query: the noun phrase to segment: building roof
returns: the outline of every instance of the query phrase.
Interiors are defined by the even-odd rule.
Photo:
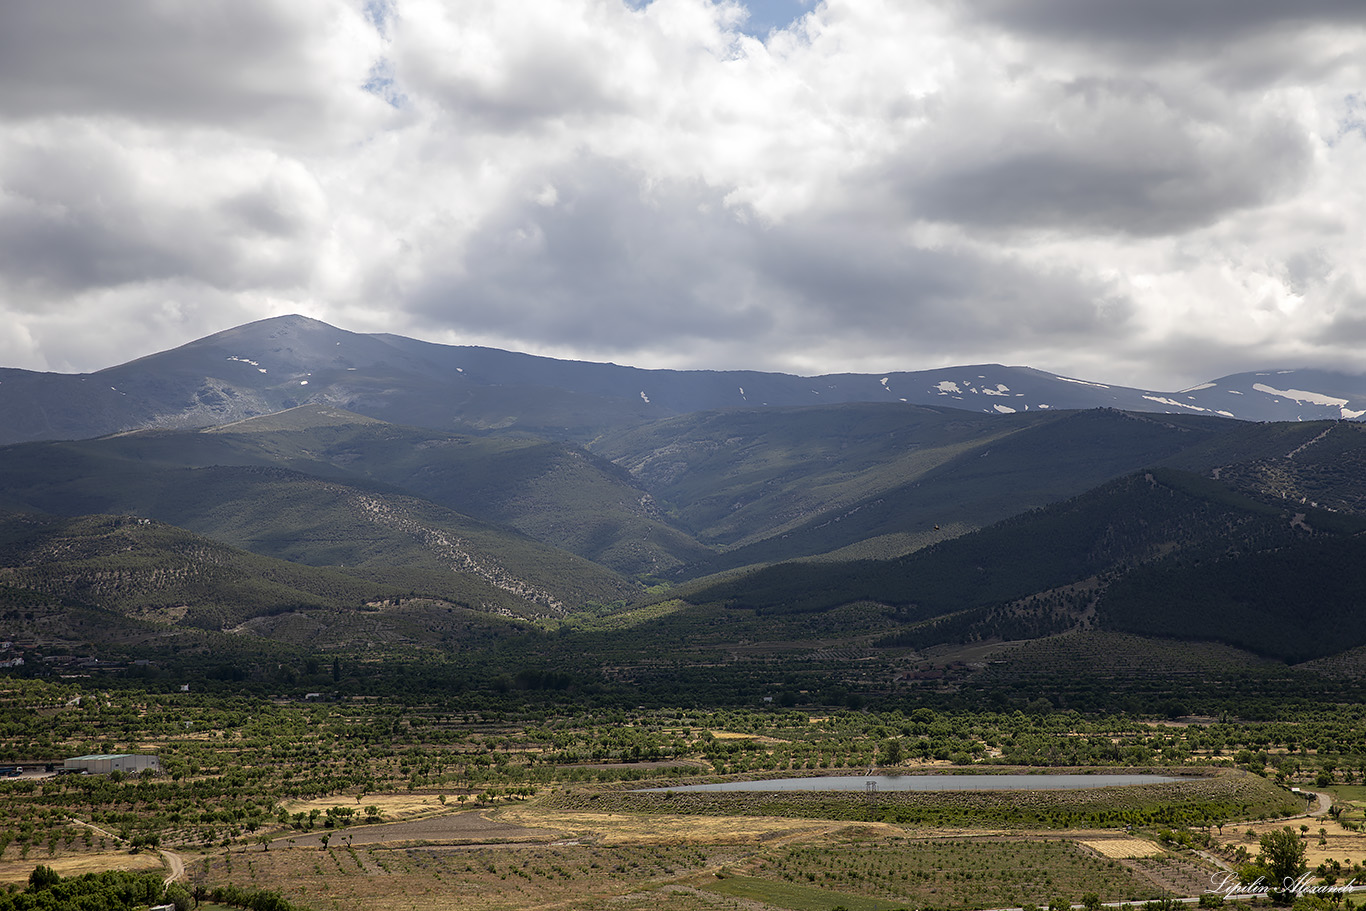
[[[136,756],[148,756],[154,758],[151,754],[135,754],[123,753],[121,754],[96,754],[72,757],[65,761],[74,761],[83,760],[88,761],[107,760],[121,758],[130,758]]]

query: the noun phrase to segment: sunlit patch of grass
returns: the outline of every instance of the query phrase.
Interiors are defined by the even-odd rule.
[[[794,911],[833,911],[839,907],[850,911],[891,911],[909,907],[904,903],[897,903],[788,883],[774,882],[756,877],[733,876],[702,886],[704,890],[742,899],[757,901]]]
[[[576,614],[567,619],[564,624],[579,631],[590,632],[602,632],[627,630],[656,619],[670,615],[688,606],[685,602],[676,599],[647,604],[639,607],[596,616],[586,613]]]
[[[50,858],[36,854],[25,860],[0,862],[0,883],[20,883],[27,882],[36,865],[42,864],[50,867],[63,877],[74,877],[89,873],[97,873],[112,870],[143,872],[163,868],[163,862],[156,852],[143,852],[132,854],[126,851],[81,854],[65,857]]]

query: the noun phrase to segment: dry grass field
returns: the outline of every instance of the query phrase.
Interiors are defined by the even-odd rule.
[[[523,807],[514,807],[497,811],[496,816],[500,821],[553,827],[582,842],[605,845],[618,845],[779,844],[802,840],[818,840],[841,833],[874,838],[904,835],[900,828],[878,823],[851,824],[843,822],[775,817],[711,817],[570,812]]]
[[[271,846],[321,847],[324,836],[329,836],[329,845],[401,845],[416,844],[439,845],[485,845],[523,843],[547,843],[565,838],[560,832],[538,825],[524,826],[506,819],[491,819],[477,811],[467,811],[374,825],[356,825],[329,831],[316,831],[283,836],[273,841]]]
[[[403,820],[425,815],[448,812],[437,796],[431,795],[391,794],[371,794],[357,798],[331,797],[302,801],[283,802],[282,807],[291,814],[302,812],[306,814],[315,808],[323,813],[334,807],[346,807],[352,809],[359,816],[366,807],[375,806],[381,810],[385,820]]]
[[[1336,860],[1345,865],[1359,863],[1366,859],[1366,833],[1347,830],[1329,817],[1304,817],[1275,822],[1266,822],[1226,827],[1225,835],[1220,842],[1231,847],[1244,846],[1251,854],[1256,854],[1260,837],[1267,832],[1278,830],[1288,825],[1297,833],[1301,832],[1300,825],[1308,825],[1308,831],[1302,834],[1306,850],[1306,861],[1311,869],[1326,861]],[[1320,834],[1321,827],[1325,832],[1322,845]],[[1250,829],[1255,835],[1250,839],[1246,834]]]
[[[122,851],[118,852],[95,852],[58,857],[44,860],[36,858],[0,862],[0,883],[26,883],[38,863],[46,864],[64,877],[77,876],[87,873],[115,870],[131,872],[141,872],[164,869],[164,863],[156,852],[141,852],[137,854]]]
[[[1113,838],[1099,838],[1079,839],[1078,843],[1105,857],[1113,859],[1129,859],[1159,856],[1165,853],[1162,848],[1150,841],[1137,838]]]

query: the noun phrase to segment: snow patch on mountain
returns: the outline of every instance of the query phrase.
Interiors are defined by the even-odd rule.
[[[1297,402],[1330,406],[1342,406],[1348,404],[1348,400],[1318,393],[1294,389],[1282,390],[1260,383],[1255,383],[1252,388],[1257,391],[1290,399]]]
[[[1059,377],[1056,373],[1052,375],[1055,380],[1060,380],[1064,382],[1073,382],[1080,387],[1095,387],[1098,389],[1109,389],[1109,387],[1102,382],[1088,382],[1085,380],[1075,380],[1071,377]]]
[[[1202,412],[1206,412],[1210,409],[1177,401],[1166,397],[1149,395],[1145,394],[1142,398],[1161,404]]]
[[[1057,375],[1054,375],[1054,379],[1070,383],[1098,388],[1107,389],[1112,388],[1106,385]]]
[[[1256,391],[1284,398],[1304,404],[1312,404],[1330,407],[1338,407],[1341,417],[1345,419],[1357,419],[1366,413],[1366,409],[1356,410],[1346,407],[1349,403],[1348,399],[1303,390],[1293,389],[1280,390],[1262,383],[1255,383],[1252,388]]]

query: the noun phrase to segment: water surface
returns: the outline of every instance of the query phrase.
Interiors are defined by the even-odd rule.
[[[738,791],[744,792],[801,791],[934,791],[1070,790],[1174,782],[1192,779],[1151,774],[968,774],[964,775],[915,775],[829,776],[726,782],[643,789],[648,792],[715,792]]]

